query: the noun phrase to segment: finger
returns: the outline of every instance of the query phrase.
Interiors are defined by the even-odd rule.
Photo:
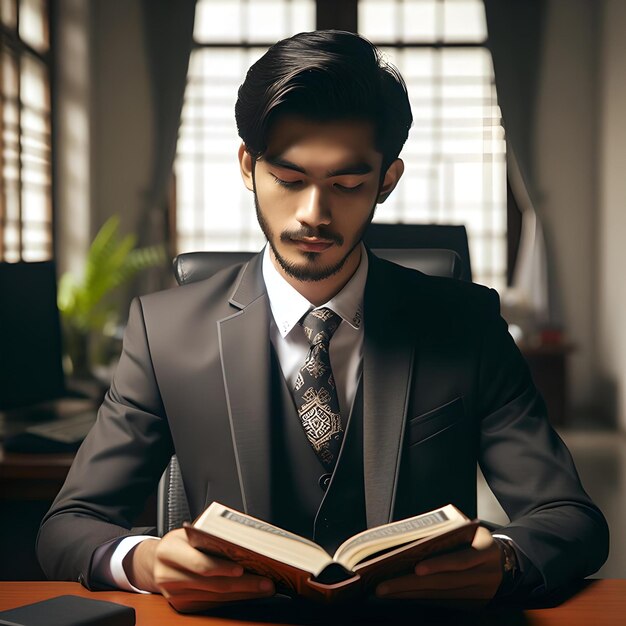
[[[174,569],[165,573],[159,581],[160,587],[171,594],[175,593],[179,594],[191,591],[204,592],[221,595],[226,594],[240,594],[265,595],[274,593],[274,584],[270,579],[252,574],[245,574],[239,577],[204,576],[186,573]]]
[[[414,572],[419,575],[430,575],[436,573],[450,571],[457,571],[474,568],[486,564],[490,564],[494,567],[500,568],[501,559],[500,550],[489,532],[483,528],[479,528],[477,532],[478,539],[474,540],[479,547],[477,549],[472,543],[472,547],[460,550],[421,561],[415,567]]]
[[[487,528],[479,526],[474,537],[472,544],[472,548],[476,550],[485,550],[491,547],[496,542]]]
[[[420,576],[428,576],[439,573],[469,570],[484,566],[496,568],[500,568],[500,556],[499,549],[496,545],[496,549],[492,552],[483,552],[470,549],[460,551],[425,560],[418,563],[415,567],[414,572]]]
[[[274,592],[274,585],[272,581],[265,577],[249,574],[245,574],[240,577],[235,578],[231,577],[194,577],[188,581],[188,588],[192,589],[203,590],[221,594],[265,594]]]
[[[237,564],[230,560],[206,554],[194,548],[187,541],[175,539],[167,542],[163,541],[156,551],[156,561],[174,568],[193,573],[202,576],[229,576],[238,577],[242,575],[244,570],[241,565]]]

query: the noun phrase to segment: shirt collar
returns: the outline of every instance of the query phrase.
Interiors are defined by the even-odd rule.
[[[315,307],[286,281],[274,266],[270,257],[270,246],[266,245],[263,255],[262,270],[272,313],[279,332],[283,338],[293,329],[307,312],[315,308],[327,307],[332,310],[357,331],[361,327],[363,319],[363,299],[368,270],[368,257],[365,247],[361,242],[361,260],[356,272],[338,294],[319,307]]]

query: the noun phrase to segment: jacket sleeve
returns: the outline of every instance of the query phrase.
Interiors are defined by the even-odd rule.
[[[584,491],[568,449],[549,423],[545,404],[534,384],[524,359],[508,332],[506,323],[499,315],[499,298],[492,290],[484,320],[477,403],[481,420],[480,465],[486,480],[511,521],[498,531],[510,537],[541,574],[544,583],[536,591],[551,591],[564,585],[571,580],[588,576],[601,567],[608,555],[609,536],[607,524],[601,512]]]
[[[120,360],[110,388],[99,411],[96,422],[80,448],[62,488],[42,522],[37,539],[36,549],[39,561],[47,577],[56,580],[76,580],[93,589],[90,574],[92,556],[99,546],[115,538],[136,534],[146,534],[146,528],[132,529],[134,518],[141,512],[148,497],[153,491],[173,451],[172,440],[151,361],[150,349],[145,327],[141,301],[136,299],[132,302]]]

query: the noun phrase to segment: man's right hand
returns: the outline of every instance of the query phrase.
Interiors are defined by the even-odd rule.
[[[204,554],[190,545],[183,529],[175,529],[159,540],[146,540],[141,542],[126,555],[123,562],[124,569],[131,584],[140,589],[162,594],[178,612],[193,612],[200,611],[233,601],[267,597],[274,594],[274,585],[270,579],[245,572],[241,566],[229,560]]]

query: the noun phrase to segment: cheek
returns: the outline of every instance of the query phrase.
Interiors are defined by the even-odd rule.
[[[363,223],[367,222],[375,205],[375,197],[368,197],[337,199],[333,213],[333,221],[337,224],[349,229],[358,229]]]
[[[266,213],[271,209],[271,213],[277,214],[276,213],[283,210],[288,204],[288,199],[282,189],[277,184],[272,181],[264,180],[257,180],[256,185],[256,190],[257,198],[263,212]]]
[[[257,200],[263,220],[270,228],[273,234],[276,235],[287,229],[297,227],[297,223],[294,218],[294,200],[273,182],[268,185],[262,184],[257,184]]]

